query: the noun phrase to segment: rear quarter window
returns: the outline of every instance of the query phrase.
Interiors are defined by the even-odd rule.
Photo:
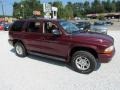
[[[25,22],[23,21],[17,21],[13,23],[11,27],[11,31],[14,31],[18,32],[22,31],[23,26]]]

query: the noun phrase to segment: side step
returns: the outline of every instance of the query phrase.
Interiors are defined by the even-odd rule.
[[[65,63],[65,59],[61,58],[48,55],[39,53],[33,52],[30,51],[29,54],[31,54],[43,57],[53,59],[55,60],[64,61]]]

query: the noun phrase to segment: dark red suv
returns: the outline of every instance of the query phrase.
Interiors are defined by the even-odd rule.
[[[40,19],[35,19],[19,20],[14,22],[10,29],[9,34],[9,43],[13,45],[15,48],[16,54],[21,57],[25,57],[28,53],[47,57],[51,58],[55,58],[55,59],[64,61],[70,63],[74,69],[74,70],[84,74],[86,74],[90,73],[95,70],[99,67],[101,63],[105,63],[110,61],[113,56],[115,51],[114,46],[114,41],[112,37],[107,35],[92,33],[88,32],[84,32],[80,31],[78,27],[77,27],[73,24],[67,21],[63,20],[51,20],[42,18]]]

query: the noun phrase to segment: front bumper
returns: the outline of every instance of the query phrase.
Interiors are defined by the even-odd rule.
[[[99,54],[99,61],[102,63],[109,63],[107,62],[111,61],[112,58],[115,54],[115,48],[111,53],[105,54]]]

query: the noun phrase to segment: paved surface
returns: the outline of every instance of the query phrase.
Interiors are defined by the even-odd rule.
[[[112,26],[108,26],[108,29],[111,31],[120,31],[120,22],[117,21],[112,23],[114,23]]]
[[[8,37],[8,32],[5,32],[1,31],[0,34],[0,90],[119,90],[120,88],[120,43],[120,31],[110,31],[109,34],[115,38],[115,41],[116,53],[114,57],[111,62],[106,64],[102,64],[99,70],[87,75],[80,74],[71,70],[65,63],[57,61],[54,61],[49,59],[43,58],[36,56],[31,55],[25,58],[21,58],[17,57],[14,53],[14,49],[9,45],[7,41]]]

